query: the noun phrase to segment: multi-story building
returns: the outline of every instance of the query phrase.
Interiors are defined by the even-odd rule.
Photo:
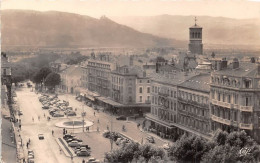
[[[115,69],[115,66],[112,61],[112,58],[110,58],[111,53],[102,53],[96,56],[95,55],[93,52],[91,55],[91,57],[88,61],[87,67],[88,71],[88,77],[87,75],[88,81],[87,85],[89,91],[95,92],[102,96],[107,97],[109,97],[111,94],[110,89],[111,91],[111,71]]]
[[[194,134],[199,135],[203,137],[209,138],[211,129],[210,128],[210,111],[209,107],[210,105],[209,101],[210,89],[210,75],[209,73],[207,74],[200,74],[193,77],[189,79],[178,85],[178,127],[181,132],[179,133],[183,133],[185,132],[189,134]]]
[[[162,136],[169,137],[174,134],[177,133],[177,127],[176,129],[178,111],[177,106],[177,85],[183,82],[193,76],[195,75],[192,73],[187,74],[186,76],[184,72],[174,72],[174,74],[169,73],[165,74],[160,74],[156,73],[152,75],[151,80],[151,88],[152,86],[151,95],[151,112],[148,114],[146,114],[146,119],[145,126],[149,127],[151,131],[156,132]]]
[[[2,99],[4,103],[4,104],[9,103],[9,105],[12,101],[12,93],[11,89],[12,85],[11,76],[11,66],[10,64],[7,56],[6,53],[1,52],[1,79],[2,87],[7,87],[2,89],[3,90],[7,90],[7,94],[7,99]],[[6,97],[6,96],[2,96],[2,97]]]
[[[72,65],[67,68],[68,69],[63,70],[60,74],[61,78],[61,82],[60,87],[61,91],[64,92],[73,94],[77,93],[76,91],[81,85],[81,81],[82,69],[77,65]]]
[[[111,96],[112,100],[116,102],[121,104],[122,105],[117,105],[117,113],[122,114],[141,114],[141,113],[149,111],[150,105],[150,80],[146,75],[146,74],[140,67],[136,66],[117,66],[117,67],[111,74],[111,85],[112,89],[111,92]]]
[[[146,104],[150,104],[151,102],[151,81],[149,77],[147,75],[145,71],[143,71],[143,74],[141,73],[137,75],[136,82],[136,102],[137,104],[141,104],[145,103]]]
[[[232,63],[228,65],[226,60],[219,61],[216,63],[215,70],[211,75],[210,94],[211,111],[212,129],[214,131],[220,129],[228,131],[239,130],[244,130],[252,137],[257,141],[260,142],[260,80],[260,65],[256,63],[241,63],[235,58]]]

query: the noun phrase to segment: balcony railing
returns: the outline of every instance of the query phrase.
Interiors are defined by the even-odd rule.
[[[251,124],[240,123],[239,127],[242,129],[254,130],[253,129],[253,125]]]
[[[227,119],[224,119],[220,117],[214,116],[216,115],[211,115],[212,120],[214,120],[214,121],[222,123],[227,125],[231,125],[231,121]]]
[[[227,108],[231,109],[232,108],[230,103],[220,101],[212,99],[212,104],[216,105]]]
[[[240,106],[240,110],[243,111],[249,112],[253,112],[253,106]]]

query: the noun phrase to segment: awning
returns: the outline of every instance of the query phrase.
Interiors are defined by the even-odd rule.
[[[104,97],[100,97],[102,96],[98,97],[97,98],[97,99],[103,102],[111,105],[114,106],[118,107],[119,106],[123,106],[123,105],[108,98]]]
[[[168,128],[175,128],[175,126],[173,124],[169,123],[166,122],[161,120],[149,113],[145,115],[146,120],[147,119],[155,122]]]
[[[95,99],[87,94],[84,94],[86,98],[87,98],[92,101],[96,100]]]

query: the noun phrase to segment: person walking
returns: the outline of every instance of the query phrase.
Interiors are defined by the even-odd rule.
[[[94,115],[95,117],[95,113],[94,111]]]
[[[38,120],[40,121],[40,116],[38,116]]]
[[[85,160],[83,158],[82,163],[85,163]]]
[[[26,145],[26,146],[28,150],[29,143],[28,141]]]
[[[45,117],[45,112],[44,114],[44,119]]]
[[[34,118],[32,116],[32,120],[34,123]]]
[[[99,118],[97,122],[99,123]]]
[[[60,152],[60,154],[62,154],[62,150],[63,149],[59,148]]]
[[[54,131],[52,129],[52,137],[54,135]]]

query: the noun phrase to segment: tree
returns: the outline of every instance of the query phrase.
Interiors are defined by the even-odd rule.
[[[163,158],[165,154],[163,150],[163,149],[151,146],[152,145],[148,144],[141,145],[135,142],[130,142],[132,143],[125,144],[120,148],[112,151],[105,154],[105,159],[109,162],[131,162],[135,160],[138,162],[143,158],[147,162],[153,157],[161,159]]]
[[[55,86],[60,84],[61,80],[60,75],[56,73],[52,72],[53,73],[49,73],[48,76],[47,76],[44,84],[52,90],[54,87],[55,89]]]
[[[211,57],[214,58],[215,58],[215,54],[216,53],[212,52]]]
[[[250,61],[252,62],[250,63],[255,63],[256,61],[254,57],[251,57]]]
[[[192,162],[196,161],[200,162],[203,155],[211,149],[212,144],[201,138],[194,135],[192,136],[188,136],[184,135],[172,145],[168,151],[168,154],[171,160],[175,160],[179,162]]]
[[[204,155],[203,154],[202,162],[211,162],[215,163],[220,162],[229,162],[233,163],[238,162],[256,162],[260,155],[260,151],[259,147],[253,139],[248,136],[247,135],[245,131],[240,131],[238,132],[236,131],[229,134],[227,132],[223,131],[218,131],[215,135],[213,139],[214,143],[215,142],[216,146],[209,151],[209,152]]]

